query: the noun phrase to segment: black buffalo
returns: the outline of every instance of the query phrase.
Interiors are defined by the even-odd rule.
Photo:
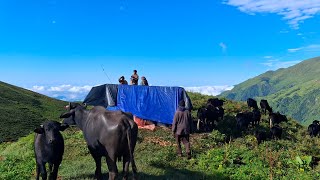
[[[97,179],[102,179],[101,166],[101,157],[105,155],[109,171],[109,179],[113,180],[117,177],[118,171],[116,161],[123,158],[123,165],[124,179],[127,179],[130,161],[132,164],[133,178],[136,178],[137,170],[134,159],[134,150],[137,140],[138,128],[135,122],[134,122],[131,114],[126,113],[119,111],[107,111],[103,106],[97,106],[90,110],[87,110],[86,107],[77,103],[70,103],[68,107],[69,111],[61,115],[60,118],[65,118],[63,122],[69,125],[77,125],[82,130],[90,152],[94,159],[96,164],[96,168],[95,175]]]
[[[259,109],[255,109],[253,110],[251,116],[252,114],[252,120],[251,118],[252,122],[252,126],[257,125],[259,125],[261,118],[261,114]]]
[[[243,112],[241,113],[237,113],[236,118],[237,127],[239,130],[243,130],[247,128],[248,128],[248,127],[250,123],[251,121],[252,123],[252,112]]]
[[[257,101],[251,98],[248,98],[247,100],[247,104],[249,108],[258,109]]]
[[[274,139],[281,139],[283,129],[279,126],[277,125],[273,126],[270,130],[271,138]]]
[[[257,140],[258,144],[260,144],[262,142],[267,140],[267,133],[264,131],[260,131],[256,130],[255,132],[255,136]]]
[[[286,122],[288,121],[286,116],[281,114],[278,112],[276,113],[271,113],[269,114],[269,118],[270,128],[273,127],[274,124],[278,124],[282,122]]]
[[[210,131],[214,129],[215,123],[216,122],[220,121],[218,120],[223,120],[224,116],[224,112],[223,103],[226,101],[216,98],[211,98],[207,100],[207,103],[205,107],[202,107],[198,109],[197,114],[198,121],[197,124],[197,128],[198,132],[199,130]]]
[[[244,130],[244,129],[248,128],[249,124],[251,123],[252,127],[253,127],[259,124],[260,122],[261,117],[261,113],[260,113],[259,109],[255,109],[251,112],[242,112],[237,114],[236,117],[237,126],[240,130]]]
[[[60,132],[64,130],[69,126],[65,125],[62,125],[58,122],[52,121],[48,121],[43,123],[40,127],[35,129],[34,149],[36,161],[36,179],[39,180],[40,173],[43,180],[47,179],[46,163],[50,164],[49,165],[49,169],[50,173],[49,175],[49,179],[57,179],[58,169],[60,164],[61,164],[64,151],[64,141],[62,136]]]
[[[263,113],[266,115],[266,111],[268,111],[270,115],[271,112],[272,114],[272,109],[269,105],[267,100],[262,99],[260,102],[260,106]]]
[[[215,126],[215,122],[218,122],[219,118],[222,115],[219,115],[219,111],[216,107],[209,105],[208,107],[207,105],[206,111],[207,109],[206,113],[206,117],[208,126],[210,131],[212,131],[213,130]]]
[[[219,119],[223,120],[224,116],[224,110],[223,106],[225,101],[217,98],[211,98],[207,100],[207,107],[213,107],[217,110],[213,110],[216,112],[214,113],[217,113]]]
[[[198,109],[197,114],[198,121],[197,122],[197,130],[199,131],[201,130],[208,131],[207,116],[207,109],[204,107],[202,107]]]
[[[214,108],[216,109],[212,110],[212,112],[214,111],[217,115],[219,119],[223,120],[224,116],[224,110],[223,106],[225,101],[217,98],[211,98],[207,100],[207,108]]]
[[[211,105],[215,107],[222,107],[225,101],[223,100],[221,100],[217,98],[211,98],[207,100],[207,105]]]
[[[308,126],[308,131],[310,136],[312,137],[316,137],[320,132],[320,122],[316,120],[314,121],[313,122],[313,123]]]

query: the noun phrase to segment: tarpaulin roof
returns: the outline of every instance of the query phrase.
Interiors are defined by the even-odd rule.
[[[178,107],[179,100],[185,100],[187,109],[192,109],[192,104],[186,92],[183,88],[179,87],[146,86],[113,85],[107,84],[101,86],[95,87],[91,90],[83,102],[92,105],[100,105],[106,107],[106,108],[115,110],[119,109],[125,112],[129,112],[138,117],[144,119],[158,122],[168,124],[172,124],[173,119],[175,112]],[[112,102],[117,102],[115,107]],[[117,88],[117,92],[113,91]],[[116,100],[113,99],[117,96]]]
[[[97,86],[92,88],[88,95],[86,97],[84,101],[84,103],[95,106],[99,106],[98,105],[106,107],[111,106],[115,106],[117,105],[117,101],[118,85],[114,84],[105,84],[103,85]]]

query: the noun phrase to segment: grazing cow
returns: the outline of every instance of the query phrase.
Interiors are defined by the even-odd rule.
[[[266,111],[269,111],[267,112],[272,113],[272,109],[269,105],[267,100],[262,99],[260,102],[260,106],[262,111],[264,114],[265,115],[266,115]]]
[[[316,120],[314,121],[313,122],[313,123],[308,126],[308,131],[310,136],[312,137],[316,137],[320,132],[320,122]]]
[[[207,119],[206,115],[207,117],[206,113],[207,109],[203,107],[202,107],[198,109],[197,114],[198,121],[197,122],[197,130],[200,131],[201,129],[205,131],[207,131],[207,121],[206,117]]]
[[[286,116],[281,114],[278,112],[276,113],[271,113],[269,114],[269,118],[270,128],[273,127],[274,124],[278,124],[282,122],[286,122],[288,121]]]
[[[62,125],[58,122],[54,121],[48,121],[43,123],[40,128],[37,128],[33,131],[37,134],[35,134],[34,145],[34,149],[36,161],[36,179],[39,180],[40,173],[43,180],[47,179],[46,163],[49,163],[49,171],[50,169],[49,179],[57,179],[58,169],[62,161],[62,157],[64,152],[64,141],[60,131],[64,131],[68,126],[66,125]]]
[[[208,107],[207,105],[206,112],[206,122],[208,126],[209,131],[212,131],[213,130],[215,125],[215,121],[217,122],[219,118],[219,116],[217,108],[214,107],[210,105]]]
[[[247,126],[251,123],[249,122],[252,122],[252,113],[250,112],[245,112],[241,113],[237,113],[236,117],[237,127],[238,129],[243,130],[247,128],[249,127]]]
[[[217,112],[218,119],[219,119],[223,120],[224,116],[224,108],[222,107],[225,101],[223,100],[217,99],[219,98],[212,98],[208,99],[207,103],[207,107],[213,107],[217,110],[214,110],[216,114]]]
[[[127,179],[130,161],[132,164],[133,178],[136,178],[137,171],[134,159],[134,150],[137,140],[138,128],[131,114],[126,113],[119,111],[107,111],[103,106],[97,106],[90,110],[87,110],[86,107],[77,103],[71,103],[68,107],[69,111],[61,115],[60,118],[65,118],[63,122],[69,125],[77,125],[82,130],[90,152],[96,163],[96,168],[95,175],[97,179],[102,179],[101,166],[101,160],[102,156],[105,156],[109,171],[109,179],[114,180],[118,173],[116,161],[123,158],[123,169],[124,175],[123,179]]]
[[[257,141],[259,145],[262,141],[266,141],[267,139],[267,133],[263,131],[260,131],[256,130],[255,132],[255,136],[257,140]]]
[[[247,104],[249,108],[258,109],[257,101],[251,98],[248,98],[247,100]]]
[[[218,119],[223,120],[224,118],[224,112],[225,114],[224,109],[223,107],[217,107],[216,110],[217,108],[218,118]]]
[[[257,125],[259,125],[261,117],[261,114],[259,109],[254,109],[252,112],[252,126]]]
[[[274,139],[281,139],[283,129],[279,126],[277,125],[273,126],[270,130],[271,138]]]
[[[223,100],[221,100],[217,98],[210,98],[209,100],[208,98],[207,105],[211,105],[215,107],[222,107],[225,101]]]

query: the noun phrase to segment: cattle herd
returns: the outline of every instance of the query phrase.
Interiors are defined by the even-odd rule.
[[[132,114],[119,111],[107,111],[103,106],[95,106],[92,110],[87,110],[85,104],[74,103],[70,103],[66,107],[67,111],[59,117],[63,118],[63,122],[48,121],[44,123],[38,128],[34,130],[35,134],[34,147],[36,162],[36,179],[38,180],[41,174],[42,180],[47,179],[46,163],[49,163],[49,179],[57,179],[58,169],[62,161],[62,157],[64,152],[64,141],[60,131],[63,131],[71,125],[75,125],[82,130],[88,148],[96,164],[95,177],[102,180],[101,163],[101,158],[105,156],[109,172],[109,179],[116,179],[118,172],[116,162],[123,159],[123,179],[128,179],[129,166],[131,162],[133,177],[135,180],[137,171],[134,158],[134,151],[138,134],[138,128],[136,124],[133,120]],[[270,128],[269,132],[256,130],[254,134],[259,144],[269,138],[274,139],[281,139],[283,128],[279,126],[279,123],[288,121],[285,115],[278,113],[274,113],[266,100],[261,100],[260,104],[261,112],[258,106],[256,100],[250,98],[246,101],[250,111],[237,113],[235,117],[237,130],[243,131],[250,127],[258,127],[260,123],[262,113],[266,115],[268,110]],[[197,114],[197,130],[209,132],[213,130],[219,122],[224,119],[224,110],[223,105],[225,101],[217,98],[210,98],[205,106],[198,109]],[[316,120],[308,127],[309,136],[314,137],[320,135],[320,122]]]
[[[250,109],[250,111],[242,112],[237,113],[235,117],[236,121],[236,126],[237,130],[243,131],[250,127],[258,127],[260,123],[261,119],[261,114],[268,115],[269,125],[269,134],[265,131],[261,130],[256,130],[254,133],[258,143],[259,144],[269,138],[274,139],[281,139],[283,131],[283,128],[279,124],[282,122],[287,122],[288,120],[286,116],[278,112],[274,113],[271,106],[269,105],[267,100],[262,99],[260,102],[261,111],[258,106],[257,101],[251,98],[247,98],[247,105]],[[224,114],[224,110],[223,105],[224,101],[217,98],[208,99],[206,106],[198,109],[197,114],[197,132],[209,132],[213,130],[218,122],[223,119]],[[315,137],[320,134],[320,121],[315,120],[308,128],[309,135],[312,137]]]

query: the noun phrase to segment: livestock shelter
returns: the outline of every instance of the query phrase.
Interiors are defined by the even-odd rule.
[[[142,119],[148,120],[159,123],[166,124],[172,124],[175,112],[178,107],[179,100],[185,100],[186,104],[186,109],[192,110],[192,105],[191,101],[184,88],[180,87],[151,86],[124,85],[110,84],[105,84],[99,86],[93,87],[86,97],[84,101],[85,104],[96,106],[98,105],[103,106],[107,109],[112,111],[119,110],[132,113],[133,115]]]

